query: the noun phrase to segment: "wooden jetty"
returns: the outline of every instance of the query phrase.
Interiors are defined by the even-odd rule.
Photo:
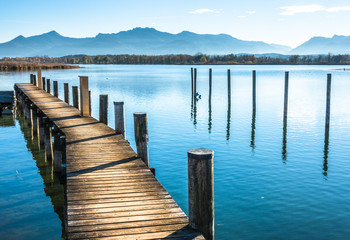
[[[44,129],[48,148],[53,147],[53,153],[56,170],[60,168],[61,163],[65,164],[65,224],[68,239],[206,239],[189,224],[189,219],[155,177],[148,166],[139,158],[122,134],[109,127],[105,124],[89,116],[83,116],[78,109],[61,100],[31,83],[15,84],[15,92],[17,100],[23,107],[25,114],[31,124],[36,127],[38,137]],[[211,228],[213,228],[213,211],[211,217]],[[51,143],[53,134],[56,142]],[[56,151],[61,151],[61,155],[57,154]],[[213,205],[209,205],[212,210]]]

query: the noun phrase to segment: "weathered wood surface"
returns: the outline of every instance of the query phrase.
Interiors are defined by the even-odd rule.
[[[111,128],[91,117],[81,117],[78,109],[62,101],[31,84],[16,84],[15,88],[24,93],[32,103],[42,111],[66,136],[66,162],[67,232],[68,239],[90,239],[94,238],[103,239],[204,239],[203,236],[189,227],[188,218],[154,176],[142,160],[137,158],[136,154],[122,135],[117,133]]]

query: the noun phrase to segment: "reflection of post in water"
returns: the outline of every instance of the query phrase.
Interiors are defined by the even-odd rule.
[[[287,122],[288,104],[288,97],[289,79],[289,72],[285,72],[285,80],[284,99],[284,103],[283,122],[283,132],[282,151],[282,155],[283,163],[286,163],[287,159]]]
[[[211,133],[212,123],[212,114],[211,103],[212,87],[212,70],[210,67],[209,72],[209,100],[208,102],[209,106],[209,110],[208,114],[209,112],[208,125],[208,129],[209,133]]]
[[[324,150],[324,154],[323,171],[323,175],[326,176],[327,176],[328,166],[328,161],[329,143],[329,135],[330,117],[330,108],[331,90],[331,74],[327,74],[327,91],[326,110],[325,127],[325,131]]]
[[[251,139],[250,148],[251,146],[253,151],[255,148],[255,136],[256,120],[256,110],[253,109],[252,114],[251,132]]]
[[[229,103],[227,113],[227,120],[226,135],[226,140],[228,141],[230,138],[230,129],[231,113],[231,106]]]
[[[53,167],[51,162],[45,162],[46,154],[44,149],[40,150],[37,138],[40,135],[34,135],[34,141],[31,141],[32,135],[32,131],[24,118],[23,114],[16,112],[16,119],[19,123],[20,128],[22,132],[27,143],[28,150],[30,150],[38,168],[44,184],[44,189],[46,196],[50,197],[53,208],[56,213],[61,220],[62,230],[62,238],[65,238],[65,233],[64,214],[63,207],[64,209],[63,197],[63,187],[59,179],[59,175],[53,174]]]

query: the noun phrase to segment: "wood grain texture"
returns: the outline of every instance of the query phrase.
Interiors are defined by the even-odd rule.
[[[66,222],[68,239],[187,239],[205,239],[201,234],[189,227],[188,218],[151,172],[147,165],[139,158],[122,134],[91,117],[87,116],[82,117],[79,110],[33,85],[33,84],[15,84],[16,91],[25,95],[41,113],[65,135],[66,147]],[[88,114],[88,105],[83,100],[83,115]]]

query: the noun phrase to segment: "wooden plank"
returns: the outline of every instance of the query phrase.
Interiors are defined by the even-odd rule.
[[[67,233],[68,239],[161,239],[205,239],[199,233],[188,227],[188,219],[185,214],[158,181],[143,161],[137,155],[121,134],[117,134],[113,129],[89,116],[81,117],[79,110],[31,84],[16,84],[15,89],[24,94],[50,119],[66,136],[66,187]]]

